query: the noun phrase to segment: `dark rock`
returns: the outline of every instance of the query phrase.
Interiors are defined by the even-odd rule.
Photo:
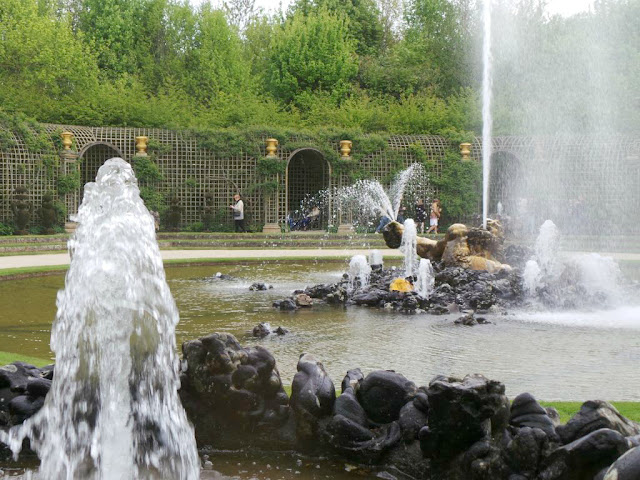
[[[264,283],[260,282],[254,282],[249,288],[250,291],[265,291],[269,289],[272,289],[273,287],[272,285],[268,285]]]
[[[26,391],[28,395],[35,397],[45,397],[50,390],[52,381],[48,379],[44,378],[38,378],[30,377],[26,387]]]
[[[460,317],[454,321],[455,324],[459,324],[467,326],[473,326],[477,324],[478,323],[475,318],[472,312],[466,315],[461,317]]]
[[[405,404],[412,399],[416,392],[416,387],[414,383],[406,379],[403,375],[390,371],[380,371],[371,372],[363,381],[357,393],[358,399],[370,419],[377,423],[383,424],[398,420],[400,411]]]
[[[564,444],[569,443],[594,431],[605,428],[614,430],[620,433],[624,436],[631,436],[640,434],[640,425],[627,419],[621,415],[614,406],[607,402],[599,400],[586,401],[581,407],[580,411],[573,416],[566,425],[558,426],[556,430]]]
[[[556,433],[555,424],[546,411],[530,393],[524,393],[517,396],[511,404],[510,424],[519,428],[526,427],[537,428],[541,430],[548,436],[551,441],[558,441],[558,436]]]
[[[287,448],[292,448],[295,441],[289,419],[288,398],[283,388],[274,357],[263,347],[243,348],[231,334],[212,334],[196,340],[185,342],[182,347],[183,355],[180,396],[189,418],[194,419],[196,438],[199,445],[213,445],[217,448],[237,448],[252,445]]]
[[[353,391],[353,388],[349,387],[336,399],[333,410],[334,416],[341,416],[363,427],[368,428],[369,422],[364,408],[360,405]]]
[[[302,354],[297,365],[298,372],[293,378],[290,405],[295,414],[296,422],[296,430],[299,440],[306,441],[312,440],[315,436],[318,428],[318,421],[322,418],[331,415],[336,397],[333,383],[327,374],[322,364],[309,354]]]
[[[423,427],[427,425],[428,417],[428,413],[423,411],[421,408],[416,407],[416,401],[405,404],[400,411],[398,423],[401,429],[403,440],[407,443],[418,440],[418,434]]]
[[[252,331],[252,334],[254,337],[263,338],[267,336],[271,333],[270,327],[268,324],[264,323],[260,323],[254,327]]]
[[[605,472],[602,480],[636,480],[640,479],[640,447],[635,447],[624,454],[613,463]]]
[[[401,438],[401,431],[396,421],[378,428],[373,432],[342,416],[338,415],[331,418],[324,432],[324,437],[328,444],[341,454],[349,459],[364,463],[377,463],[382,455],[400,442]]]
[[[447,461],[480,440],[488,438],[492,435],[499,436],[504,428],[505,420],[508,416],[508,399],[504,394],[504,384],[487,379],[481,375],[468,375],[462,380],[451,377],[437,376],[430,382],[427,392],[429,403],[429,413],[428,426],[421,429],[420,434],[421,447],[426,456],[435,461]]]
[[[17,425],[24,422],[24,421],[32,416],[40,410],[44,403],[44,397],[27,395],[20,395],[15,397],[10,401],[8,406],[11,417],[11,421],[12,425]]]
[[[514,437],[510,440],[505,449],[505,458],[512,470],[528,478],[533,478],[538,469],[542,459],[548,453],[549,445],[549,440],[546,434],[540,429],[527,427],[523,427],[518,429]]]
[[[293,311],[298,309],[298,308],[294,300],[290,298],[286,298],[288,299],[278,300],[273,302],[273,307],[284,311]]]
[[[274,333],[281,336],[286,334],[289,333],[289,330],[281,326],[280,326],[274,330]]]
[[[342,382],[341,387],[341,392],[345,392],[349,388],[353,388],[353,392],[357,393],[360,385],[364,379],[364,376],[362,372],[359,368],[348,370]]]
[[[629,449],[628,441],[618,432],[610,429],[601,429],[593,432],[555,450],[544,460],[539,477],[540,480],[576,480],[591,479],[606,466],[610,465],[622,454]]]
[[[359,305],[376,306],[380,301],[385,299],[387,292],[382,290],[371,290],[368,292],[359,294],[354,296],[352,299],[355,304]]]

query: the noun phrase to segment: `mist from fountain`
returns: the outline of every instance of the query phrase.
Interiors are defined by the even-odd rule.
[[[560,253],[561,236],[559,230],[551,220],[546,220],[542,226],[534,247],[534,257],[527,261],[522,275],[524,288],[529,299],[540,300],[549,306],[562,306],[584,308],[618,307],[623,304],[626,290],[619,267],[613,258],[594,253],[585,253],[564,254]]]
[[[578,251],[591,250],[609,252],[627,249],[636,243],[640,229],[637,212],[639,207],[637,134],[640,118],[637,107],[638,89],[636,81],[638,42],[629,41],[636,38],[637,27],[632,19],[638,10],[636,2],[595,2],[590,11],[566,18],[549,16],[542,3],[533,9],[531,3],[489,0],[484,2],[484,42],[492,45],[484,49],[483,116],[483,153],[485,186],[490,183],[489,197],[484,196],[483,205],[493,214],[501,203],[506,230],[523,237],[533,237],[544,220],[551,218],[564,234],[564,249]],[[495,142],[486,133],[492,126],[494,135],[512,137]]]
[[[157,480],[166,478],[190,480],[199,478],[199,462],[194,433],[179,399],[178,361],[175,350],[175,327],[179,320],[178,311],[167,284],[155,234],[154,221],[140,197],[136,179],[130,165],[121,158],[107,160],[99,170],[95,183],[87,183],[77,217],[78,229],[68,245],[72,260],[65,282],[65,287],[57,296],[57,314],[52,328],[51,346],[56,358],[55,373],[50,391],[40,412],[11,430],[1,438],[17,456],[26,437],[41,460],[39,476],[44,479],[118,480],[123,479]]]

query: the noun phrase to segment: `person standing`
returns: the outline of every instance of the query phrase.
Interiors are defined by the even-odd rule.
[[[415,205],[415,214],[416,228],[418,233],[424,233],[424,229],[426,217],[426,211],[424,206],[424,202],[422,199],[418,199]]]
[[[233,214],[235,227],[235,232],[246,232],[244,224],[244,204],[239,194],[235,194],[233,198],[235,203],[229,207],[233,210]]]
[[[430,218],[430,226],[426,233],[429,234],[432,230],[437,236],[438,232],[438,224],[442,211],[440,200],[436,198],[431,205]]]

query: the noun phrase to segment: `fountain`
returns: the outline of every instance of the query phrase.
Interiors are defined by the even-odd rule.
[[[154,220],[142,202],[131,166],[120,158],[109,160],[99,169],[95,183],[86,184],[84,198],[77,216],[79,227],[68,245],[72,260],[64,289],[57,294],[58,311],[51,332],[51,346],[56,356],[55,375],[43,406],[36,415],[1,436],[17,456],[26,437],[41,459],[39,477],[45,479],[161,479],[166,478],[190,480],[199,478],[199,460],[193,431],[179,400],[178,362],[175,351],[175,328],[180,316],[167,285],[159,249],[155,239]]]
[[[372,269],[364,255],[354,255],[350,261],[349,270],[350,288],[352,291],[358,288],[362,289],[368,286]]]
[[[419,295],[425,298],[428,298],[433,290],[435,282],[433,267],[431,263],[428,259],[421,258],[419,263],[416,284],[417,285],[416,290]]]
[[[404,271],[405,277],[412,277],[414,273],[416,261],[417,233],[415,222],[411,219],[406,219],[404,225],[400,249],[404,254]]]
[[[387,192],[380,182],[373,180],[358,180],[352,185],[337,189],[333,194],[335,204],[341,205],[343,213],[347,213],[354,219],[354,223],[370,227],[382,217],[386,222],[397,220],[402,206],[413,205],[417,199],[429,199],[433,193],[429,183],[429,177],[422,165],[418,163],[414,163],[404,170],[398,173]],[[383,227],[384,223],[380,224],[379,229]]]

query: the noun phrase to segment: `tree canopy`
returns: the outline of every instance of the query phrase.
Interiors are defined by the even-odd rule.
[[[216,9],[208,1],[196,8],[184,0],[2,0],[0,8],[0,107],[9,112],[22,112],[44,122],[98,125],[160,126],[173,128],[242,125],[307,126],[330,125],[372,132],[446,134],[455,139],[479,131],[482,26],[479,0],[296,0],[286,12],[265,13],[255,7],[255,0],[225,0]],[[540,0],[493,0],[494,131],[501,133],[553,133],[557,132],[634,131],[640,130],[640,82],[640,34],[634,20],[640,15],[640,0],[597,0],[592,11],[567,18],[547,15]]]

